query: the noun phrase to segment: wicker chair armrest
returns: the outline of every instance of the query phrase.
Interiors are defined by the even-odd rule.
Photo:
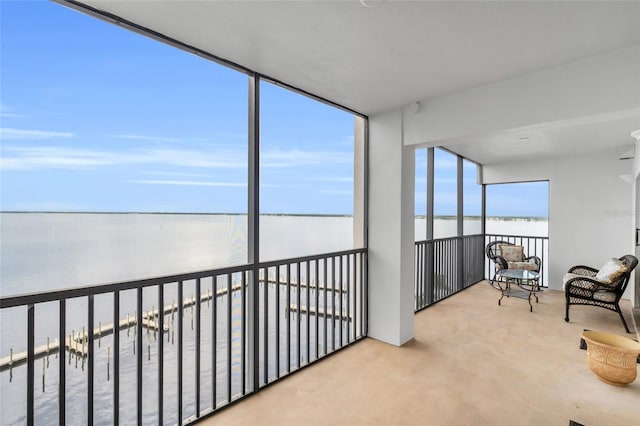
[[[579,265],[571,267],[568,272],[580,275],[583,275],[587,277],[595,277],[599,271],[596,269],[588,266],[580,265]]]
[[[508,269],[508,264],[504,257],[498,255],[494,257],[493,260],[495,262],[497,270]]]
[[[610,291],[614,290],[612,287],[605,285],[598,281],[589,277],[585,276],[581,276],[579,277],[575,277],[568,280],[565,287],[565,291],[571,293],[577,293],[582,295],[586,295],[590,297],[598,290],[606,290]]]
[[[540,271],[541,265],[541,259],[537,256],[529,256],[524,258],[524,261],[528,262],[532,260],[536,263],[537,267],[537,270]]]

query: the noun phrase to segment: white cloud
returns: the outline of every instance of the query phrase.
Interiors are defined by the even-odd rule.
[[[165,137],[153,136],[142,135],[126,134],[121,134],[117,135],[113,135],[113,137],[120,139],[139,140],[143,141],[166,142],[181,142],[182,140],[178,138]]]
[[[247,169],[246,162],[238,152],[231,151],[209,152],[169,149],[150,149],[136,150],[129,152],[119,152],[103,150],[91,150],[65,147],[35,146],[14,146],[3,148],[3,155],[0,161],[0,168],[7,170],[20,170],[44,168],[82,169],[92,167],[134,164],[147,164],[177,166],[182,167],[229,169],[234,168]]]
[[[138,155],[132,154],[124,154],[136,159],[137,162],[167,164],[177,166],[207,168],[247,168],[246,152],[239,150],[201,151],[173,149],[149,149],[145,150],[141,150],[142,158]]]
[[[262,167],[295,167],[325,164],[348,164],[353,162],[353,154],[346,151],[305,151],[293,149],[294,150],[277,150],[267,151],[261,154]]]
[[[61,148],[59,147],[10,147],[4,149],[3,155],[0,159],[0,168],[7,170],[20,170],[44,168],[54,168],[77,169],[100,166],[106,166],[114,164],[113,159],[105,155],[96,155],[94,151]],[[5,154],[14,154],[14,156],[9,156]]]
[[[353,191],[351,190],[328,189],[327,189],[323,190],[320,190],[319,193],[327,195],[342,196],[353,196]]]
[[[27,130],[11,128],[0,128],[0,139],[5,140],[43,139],[58,138],[70,138],[75,136],[75,134],[70,132],[45,131],[39,130]]]
[[[12,112],[10,107],[9,109],[5,104],[0,103],[0,117],[11,118],[21,118],[25,117],[25,115]]]
[[[210,169],[248,169],[247,154],[245,147],[217,146],[202,145],[197,148],[188,148],[172,147],[127,149],[126,151],[102,148],[86,149],[75,147],[58,146],[18,145],[9,146],[5,144],[0,165],[4,169],[20,170],[46,168],[80,169],[93,167],[138,164],[157,165],[191,168]],[[331,151],[274,150],[261,153],[261,166],[267,168],[281,168],[304,167],[323,165],[352,164],[353,159],[349,152]],[[73,133],[16,130],[4,128],[2,138],[16,139],[66,137],[74,137]],[[337,177],[325,179],[328,181],[341,182],[353,181],[351,177]]]
[[[177,172],[150,171],[148,171],[143,173],[145,174],[159,176],[181,177],[182,178],[207,178],[211,176],[209,174],[199,173]]]
[[[353,183],[355,178],[351,177],[333,177],[329,176],[327,177],[315,178],[311,179],[311,181],[320,182],[325,182],[344,183]]]
[[[151,185],[171,185],[194,186],[223,187],[245,187],[248,185],[245,183],[221,182],[203,181],[193,181],[171,180],[134,180],[130,183],[144,184]]]

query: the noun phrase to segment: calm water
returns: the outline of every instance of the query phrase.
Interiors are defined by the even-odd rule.
[[[247,263],[247,221],[244,215],[97,214],[27,213],[1,213],[0,218],[0,292],[2,296],[60,289],[183,273]],[[270,260],[343,250],[352,248],[352,217],[264,216],[261,220],[261,248],[263,259]],[[107,363],[108,352],[113,348],[113,336],[109,335],[96,342],[95,363],[95,396],[94,401],[96,424],[110,424],[112,406],[113,366]],[[57,354],[36,361],[36,418],[39,423],[54,424],[57,420]],[[26,368],[20,366],[0,374],[1,424],[21,424],[25,422],[26,401],[25,392]],[[120,336],[121,422],[135,422],[135,381],[134,328],[122,331]],[[86,415],[86,371],[82,358],[69,357],[67,361],[67,417],[69,424],[81,424]],[[144,336],[143,405],[145,421],[153,422],[155,418],[157,386],[157,332]],[[11,348],[17,353],[26,349],[26,309],[16,308],[0,311],[0,356],[7,356]],[[181,331],[166,318],[170,326],[164,352],[166,424],[175,424],[176,403],[175,392],[177,370],[175,338]],[[227,401],[227,296],[218,298],[216,318],[218,325],[216,376],[218,402]],[[240,392],[240,328],[241,314],[239,293],[235,292],[231,299],[232,335],[232,395]],[[41,304],[36,307],[36,346],[54,340],[58,333],[58,304]],[[211,359],[211,318],[213,311],[212,302],[202,306],[202,333],[203,383],[212,383],[212,369],[206,360]],[[86,299],[69,301],[67,305],[67,334],[78,333],[87,325]],[[195,360],[187,355],[184,362],[184,409],[187,414],[194,410]],[[95,325],[112,323],[112,295],[96,296]],[[194,354],[193,310],[186,308],[183,331],[185,354]],[[122,292],[120,300],[122,317],[135,315],[135,292]],[[150,310],[157,301],[156,289],[145,289],[143,309]],[[177,285],[165,285],[165,304],[177,300]],[[203,407],[209,406],[212,396],[212,388],[204,386],[201,398]],[[272,285],[268,294],[272,305],[277,296],[285,307],[285,292],[277,295]],[[185,282],[184,297],[191,297],[195,292],[194,282]],[[202,292],[214,291],[213,283],[202,280]],[[275,339],[275,327],[269,329],[270,339]],[[276,367],[270,359],[269,369],[274,372]],[[225,288],[226,283],[217,283],[217,289]],[[291,336],[295,347],[297,335]],[[285,333],[284,320],[280,334]],[[300,339],[308,338],[301,332]]]

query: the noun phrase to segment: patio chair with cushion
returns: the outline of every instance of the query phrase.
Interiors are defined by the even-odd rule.
[[[630,332],[619,305],[620,300],[628,284],[632,272],[638,263],[638,259],[632,255],[626,255],[616,259],[611,259],[599,269],[581,265],[572,267],[563,278],[563,287],[566,298],[566,306],[565,321],[569,323],[569,305],[588,305],[600,307],[617,312],[621,319],[627,333]]]
[[[487,244],[485,251],[487,256],[495,265],[494,275],[491,281],[492,286],[496,280],[497,272],[506,269],[519,269],[540,272],[541,260],[538,256],[527,256],[524,251],[524,247],[507,241],[494,241]]]

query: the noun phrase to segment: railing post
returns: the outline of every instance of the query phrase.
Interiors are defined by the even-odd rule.
[[[259,331],[260,319],[258,314],[260,310],[259,301],[259,236],[260,218],[259,201],[260,179],[259,167],[260,163],[259,157],[260,137],[259,131],[260,105],[260,78],[255,74],[250,74],[248,80],[248,205],[248,262],[251,266],[251,280],[248,295],[248,305],[249,305],[247,322],[249,326],[248,335],[248,372],[252,385],[252,391],[256,392],[259,388],[259,362],[260,356]],[[267,362],[263,369],[268,370]],[[264,284],[268,289],[268,280]],[[265,333],[265,342],[269,338]],[[267,314],[265,307],[265,319]]]

